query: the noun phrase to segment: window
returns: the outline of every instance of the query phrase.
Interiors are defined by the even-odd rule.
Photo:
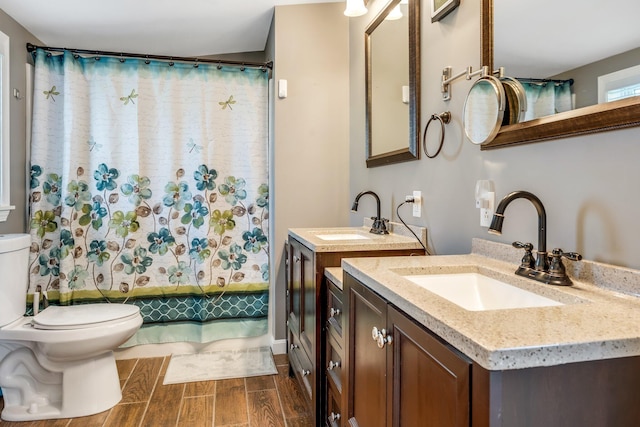
[[[14,206],[10,206],[10,139],[9,124],[10,126],[9,111],[9,37],[0,31],[0,131],[0,221],[6,221],[8,215],[10,210],[14,209]]]
[[[598,102],[601,103],[613,101],[636,96],[640,96],[640,65],[624,69],[598,77]]]

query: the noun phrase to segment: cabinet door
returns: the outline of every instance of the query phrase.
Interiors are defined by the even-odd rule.
[[[301,245],[298,242],[290,240],[288,248],[288,269],[289,291],[289,313],[288,322],[289,328],[295,336],[299,337],[300,325],[300,319],[302,303],[302,260],[300,252]]]
[[[386,427],[386,349],[378,347],[372,336],[372,329],[383,330],[386,326],[386,302],[348,275],[345,280],[346,289],[348,289],[348,356],[349,360],[348,377],[348,403],[349,425],[356,425],[370,427]]]
[[[300,324],[300,340],[310,360],[315,360],[316,356],[316,284],[315,262],[312,251],[305,247],[300,245],[301,270],[300,275],[302,300]]]
[[[470,427],[470,395],[469,386],[470,362],[393,307],[389,305],[387,310],[388,322],[393,338],[393,343],[389,351],[393,353],[393,373],[389,375],[393,394],[388,401],[388,426],[461,427]]]

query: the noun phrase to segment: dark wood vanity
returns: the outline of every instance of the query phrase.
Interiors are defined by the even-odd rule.
[[[344,405],[343,371],[345,349],[343,340],[344,320],[342,313],[343,298],[341,290],[327,281],[324,274],[325,267],[339,267],[343,258],[356,258],[360,257],[424,255],[423,249],[416,249],[417,241],[405,237],[404,244],[388,245],[384,248],[378,248],[375,241],[362,243],[359,250],[352,246],[346,246],[344,251],[338,246],[332,246],[326,251],[290,233],[287,247],[288,269],[287,278],[288,314],[287,318],[290,371],[301,385],[311,409],[316,418],[315,425],[343,425],[341,421]],[[404,249],[396,249],[404,245]]]
[[[496,371],[486,370],[346,272],[344,276],[344,317],[347,323],[344,327],[346,352],[342,369],[345,378],[343,402],[347,405],[341,416],[341,426],[365,426],[510,427],[530,426],[595,427],[628,427],[640,425],[640,407],[637,403],[637,394],[640,389],[640,357],[633,357],[599,360],[545,367]],[[383,334],[383,338],[373,339],[373,327]]]

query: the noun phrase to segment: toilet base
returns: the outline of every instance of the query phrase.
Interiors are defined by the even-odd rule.
[[[21,347],[8,354],[0,363],[0,378],[5,406],[0,417],[7,421],[26,421],[65,418],[72,418],[92,415],[109,409],[116,405],[122,398],[119,379],[114,356],[112,350],[90,359],[71,362],[53,362],[49,360],[37,359],[33,351],[27,347]]]

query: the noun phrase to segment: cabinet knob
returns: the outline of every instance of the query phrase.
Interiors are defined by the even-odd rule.
[[[341,363],[340,361],[335,362],[331,361],[330,360],[327,369],[329,370],[333,370],[335,368],[340,367]]]
[[[331,413],[328,418],[328,419],[330,422],[334,422],[340,420],[341,417],[339,413],[337,413],[331,412]]]
[[[296,344],[291,344],[290,346],[290,350],[292,351],[300,347]]]
[[[296,263],[300,262],[300,258],[299,257],[294,255],[293,258],[294,262]]]
[[[333,308],[330,308],[330,317],[335,317],[341,314],[341,311],[342,310],[331,307]]]
[[[301,376],[306,376],[310,375],[311,371],[306,369],[303,369],[301,373],[303,375]]]
[[[392,336],[388,334],[386,330],[384,329],[379,330],[377,327],[373,327],[372,332],[372,338],[380,349],[384,348],[386,344],[390,344],[392,341]]]

